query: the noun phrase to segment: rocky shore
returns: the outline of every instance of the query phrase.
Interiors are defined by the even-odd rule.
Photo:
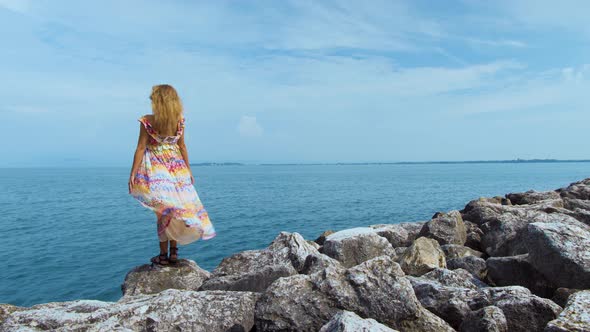
[[[436,213],[429,221],[371,225],[333,232],[328,230],[314,240],[307,240],[297,233],[280,232],[266,249],[244,251],[225,258],[212,272],[203,270],[194,261],[184,260],[176,267],[138,266],[128,273],[122,286],[123,297],[117,302],[87,300],[47,303],[24,308],[0,303],[0,331],[323,331],[510,331],[590,331],[590,178],[554,191],[511,193],[502,197],[482,198],[469,202],[463,210]]]

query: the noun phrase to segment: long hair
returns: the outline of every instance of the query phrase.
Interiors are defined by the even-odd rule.
[[[183,113],[183,108],[182,103],[175,89],[171,85],[165,84],[153,86],[150,98],[152,101],[152,109],[154,116],[154,121],[153,125],[160,135],[171,136],[176,135],[177,127],[179,121],[182,117]]]

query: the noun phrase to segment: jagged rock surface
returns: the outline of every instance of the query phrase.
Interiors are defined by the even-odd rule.
[[[509,332],[506,319],[501,309],[495,306],[488,306],[478,310],[470,312],[465,318],[459,329],[460,332]]]
[[[323,253],[341,262],[346,267],[351,267],[378,256],[385,255],[396,256],[395,251],[387,239],[378,235],[374,229],[369,227],[357,227],[336,232],[327,236],[323,245]]]
[[[196,290],[202,285],[203,281],[210,277],[210,273],[197,265],[194,261],[181,258],[175,266],[163,266],[146,264],[137,267],[128,272],[121,287],[124,296],[144,294],[154,294],[166,289],[192,290]]]
[[[464,245],[467,237],[466,228],[461,215],[459,211],[452,211],[448,213],[437,213],[430,221],[425,224],[418,235],[418,237],[422,237],[422,236],[434,239],[439,242],[440,245],[451,244]]]
[[[247,250],[225,258],[213,271],[210,278],[205,281],[199,289],[204,290],[233,290],[262,292],[276,279],[296,274],[303,269],[307,255],[322,255],[315,247],[311,245],[298,233],[281,232],[271,243],[267,248],[259,250]]]
[[[585,332],[590,331],[590,290],[585,290],[574,293],[570,296],[564,309],[560,314],[558,318],[549,322],[545,329],[546,332],[580,332],[584,331]]]
[[[106,302],[91,300],[82,300],[67,302],[56,302],[38,305],[13,312],[0,326],[0,331],[38,331],[42,330],[65,331],[169,331],[181,330],[210,332],[234,330],[250,331],[254,324],[254,306],[259,294],[251,292],[209,291],[200,292],[183,290],[168,289],[156,294],[127,296],[116,302]]]
[[[374,332],[395,332],[398,330],[394,330],[380,323],[373,319],[369,318],[364,319],[353,312],[345,310],[343,310],[334,315],[318,332],[357,332],[361,331]]]

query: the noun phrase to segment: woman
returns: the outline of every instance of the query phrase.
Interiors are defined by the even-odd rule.
[[[150,97],[152,104],[152,114],[140,117],[140,133],[129,180],[129,193],[144,206],[154,211],[157,218],[157,231],[160,248],[160,254],[151,258],[152,263],[163,265],[178,263],[178,251],[177,244],[188,244],[201,238],[205,240],[213,238],[216,233],[207,213],[194,187],[194,178],[191,171],[184,136],[184,126],[183,107],[176,91],[171,85],[158,85],[153,87]],[[168,243],[170,247],[170,256],[168,256]]]

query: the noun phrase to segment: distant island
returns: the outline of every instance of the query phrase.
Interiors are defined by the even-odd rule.
[[[522,159],[518,158],[513,160],[483,160],[461,161],[411,161],[389,162],[338,162],[316,163],[249,163],[227,162],[215,162],[193,163],[189,164],[192,166],[241,166],[248,165],[271,166],[282,166],[295,165],[299,166],[316,165],[404,165],[427,164],[494,164],[517,163],[585,163],[590,162],[590,159],[569,160],[551,159]]]

